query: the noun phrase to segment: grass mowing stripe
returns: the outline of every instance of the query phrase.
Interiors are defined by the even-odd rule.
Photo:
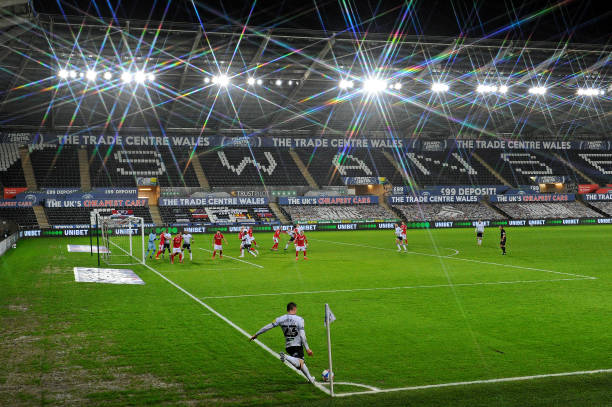
[[[263,266],[243,260],[227,255],[224,255],[227,257],[234,260],[248,264],[256,267],[263,268],[264,268]],[[198,249],[212,253],[212,251],[207,249],[201,248]]]
[[[537,375],[490,379],[470,381],[417,386],[408,387],[373,390],[359,392],[337,393],[333,395],[336,397],[343,397],[357,395],[384,393],[403,391],[410,391],[437,388],[463,386],[482,384],[498,383],[533,380],[545,378],[586,375],[612,373],[612,369],[597,369],[599,370],[581,371],[545,374]]]
[[[597,277],[583,275],[556,271],[522,266],[505,264],[501,263],[489,262],[473,259],[460,258],[453,255],[438,255],[411,251],[407,251],[403,253],[413,254],[431,257],[444,258],[469,262],[513,268],[537,271],[565,275],[587,279],[597,279]],[[397,252],[395,249],[384,248],[373,246],[351,243],[350,243],[319,239],[310,239],[312,240],[338,244],[362,247]]]
[[[566,281],[592,280],[592,277],[583,277],[579,278],[548,279],[542,280],[526,280],[508,281],[488,282],[466,283],[446,284],[428,285],[408,286],[386,287],[363,288],[345,289],[326,290],[314,291],[290,292],[269,293],[257,294],[230,295],[224,296],[212,296],[200,297],[203,299],[219,299],[234,298],[253,297],[272,296],[291,295],[314,294],[330,293],[349,292],[361,292],[366,291],[389,290],[411,289],[426,288],[440,288],[456,286],[470,286],[493,285],[504,285],[528,283],[553,282]]]

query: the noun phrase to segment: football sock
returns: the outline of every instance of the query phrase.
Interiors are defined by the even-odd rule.
[[[285,356],[285,360],[289,362],[291,364],[298,369],[300,369],[300,361],[299,359],[292,356],[286,355]]]
[[[405,251],[407,250],[405,243],[404,245],[402,245]]]
[[[401,250],[400,244],[397,244],[398,251],[399,250]]]
[[[257,256],[253,251],[249,250],[248,252],[255,257],[257,257]]]
[[[241,249],[241,257],[245,256],[244,255],[244,249]]]
[[[216,253],[216,251],[213,251],[212,259],[213,258],[214,260]]]
[[[303,363],[301,369],[306,376],[311,382],[313,379],[309,372],[309,370],[306,365],[307,364]]]
[[[190,250],[189,254],[190,256],[190,260],[192,260],[192,253]],[[220,250],[220,256],[222,252]]]

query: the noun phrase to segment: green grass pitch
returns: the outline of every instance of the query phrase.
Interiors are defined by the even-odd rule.
[[[603,226],[508,228],[508,256],[502,256],[498,247],[499,230],[487,228],[483,246],[477,247],[473,229],[408,231],[408,253],[397,253],[392,231],[309,232],[308,261],[295,261],[294,251],[281,251],[270,252],[271,234],[256,234],[261,256],[238,260],[238,237],[226,234],[225,259],[211,261],[212,235],[194,236],[194,261],[171,265],[168,259],[146,263],[250,334],[284,313],[286,302],[295,301],[306,322],[306,333],[315,357],[305,359],[315,378],[327,367],[326,331],[323,325],[324,303],[329,303],[338,320],[331,327],[336,381],[356,383],[384,390],[409,387],[612,368],[612,228]],[[463,385],[331,398],[285,367],[281,362],[206,308],[144,266],[129,266],[145,281],[146,285],[117,285],[74,282],[73,266],[96,266],[89,253],[67,253],[66,244],[89,244],[86,238],[24,239],[0,260],[0,405],[275,405],[350,406],[354,405],[485,406],[612,405],[612,373],[536,378],[530,380]],[[274,329],[258,338],[275,352],[284,350],[281,329]],[[338,394],[365,390],[347,385],[337,385]]]

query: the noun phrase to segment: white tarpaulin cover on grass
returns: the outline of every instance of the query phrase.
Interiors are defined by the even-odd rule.
[[[89,245],[78,245],[68,244],[68,252],[85,252],[89,253],[91,251]],[[100,246],[100,253],[109,253],[109,251],[106,247],[102,246]],[[97,247],[93,247],[93,253],[97,253]]]
[[[74,267],[75,281],[80,282],[111,283],[109,284],[145,284],[144,281],[131,270],[129,269],[94,268],[84,267]]]

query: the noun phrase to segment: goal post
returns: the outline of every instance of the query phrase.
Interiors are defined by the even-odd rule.
[[[100,234],[100,242],[98,245],[98,251],[103,262],[109,265],[116,265],[114,266],[140,264],[145,262],[144,219],[139,217],[108,215],[98,214],[98,218]]]

